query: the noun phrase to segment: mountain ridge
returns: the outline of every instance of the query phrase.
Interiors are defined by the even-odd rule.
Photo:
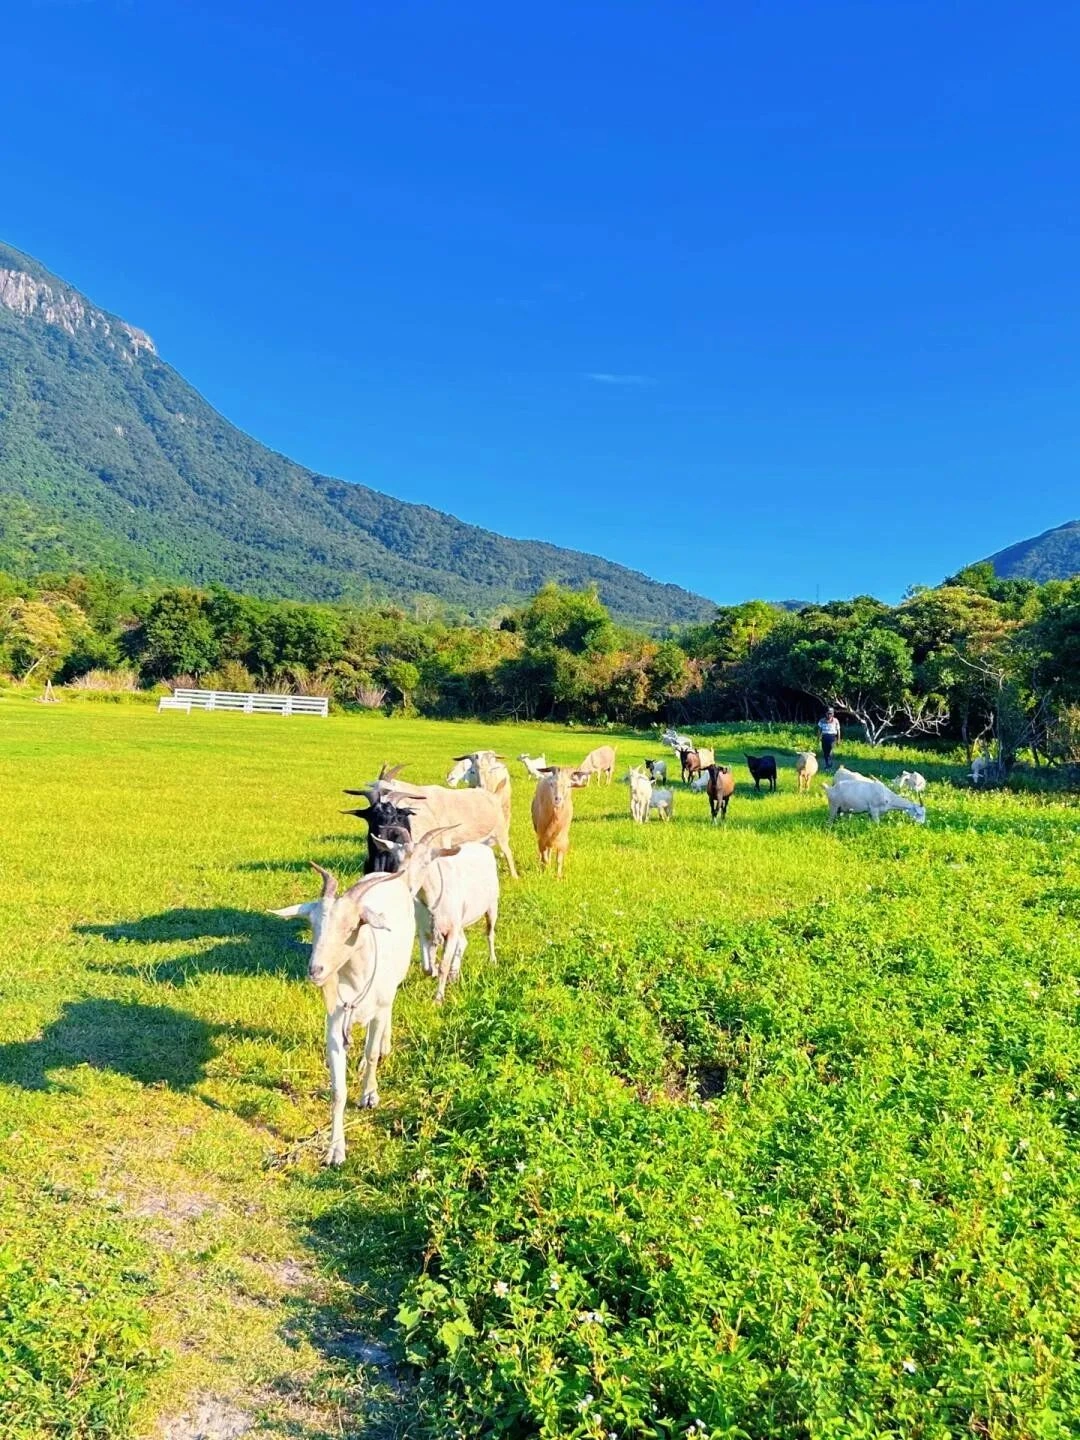
[[[364,485],[320,474],[267,447],[231,423],[159,355],[148,333],[97,305],[32,257],[0,241],[0,566],[20,571],[104,564],[143,580],[225,585],[250,593],[310,599],[409,599],[427,595],[476,614],[521,601],[550,579],[579,587],[593,582],[618,618],[654,625],[705,618],[715,610],[711,600],[600,557],[535,540],[513,540],[430,507],[397,499]]]
[[[1067,579],[1080,573],[1080,520],[1072,520],[1009,546],[988,557],[984,563],[990,563],[994,568],[995,574],[1004,579],[1030,579],[1042,582],[1057,579]]]

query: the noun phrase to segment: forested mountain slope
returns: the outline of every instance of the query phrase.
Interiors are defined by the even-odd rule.
[[[307,470],[234,427],[158,355],[149,335],[97,307],[34,260],[0,243],[0,567],[20,573],[103,564],[119,568],[135,578],[224,584],[247,593],[315,599],[358,597],[405,599],[423,593],[478,613],[527,597],[549,578],[577,587],[595,581],[606,604],[622,619],[658,623],[702,618],[714,608],[708,600],[597,557],[539,542],[512,540],[431,509]]]

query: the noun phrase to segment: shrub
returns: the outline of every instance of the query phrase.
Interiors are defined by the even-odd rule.
[[[127,669],[105,669],[95,668],[69,681],[66,689],[122,693],[135,692],[139,687],[139,679],[134,671]]]

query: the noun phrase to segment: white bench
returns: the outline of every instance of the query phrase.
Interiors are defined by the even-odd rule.
[[[285,694],[262,694],[177,688],[170,697],[161,697],[157,710],[182,710],[189,715],[193,709],[208,711],[229,711],[248,714],[310,714],[328,717],[328,697],[304,696]]]

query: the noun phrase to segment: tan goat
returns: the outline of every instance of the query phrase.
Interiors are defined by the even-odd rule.
[[[795,768],[797,773],[799,794],[804,794],[809,792],[812,779],[817,773],[819,768],[816,755],[812,752],[797,752],[795,758]]]
[[[407,807],[412,811],[411,833],[421,836],[432,830],[453,829],[455,843],[463,844],[493,837],[508,866],[511,876],[516,879],[518,875],[510,846],[509,831],[501,797],[484,789],[454,790],[439,786],[411,785],[396,778],[402,766],[388,768],[384,766],[377,781],[363,788],[345,792],[367,797],[371,805],[384,799]]]
[[[569,847],[569,832],[573,816],[572,785],[573,771],[567,767],[547,767],[537,786],[532,802],[531,811],[533,827],[536,834],[541,866],[546,869],[554,852],[556,859],[557,877],[562,878],[564,859]]]
[[[579,777],[584,777],[583,781],[579,779],[578,783],[586,786],[590,783],[593,775],[600,776],[605,774],[608,785],[612,782],[616,760],[616,749],[609,745],[603,745],[589,752],[574,773]]]

